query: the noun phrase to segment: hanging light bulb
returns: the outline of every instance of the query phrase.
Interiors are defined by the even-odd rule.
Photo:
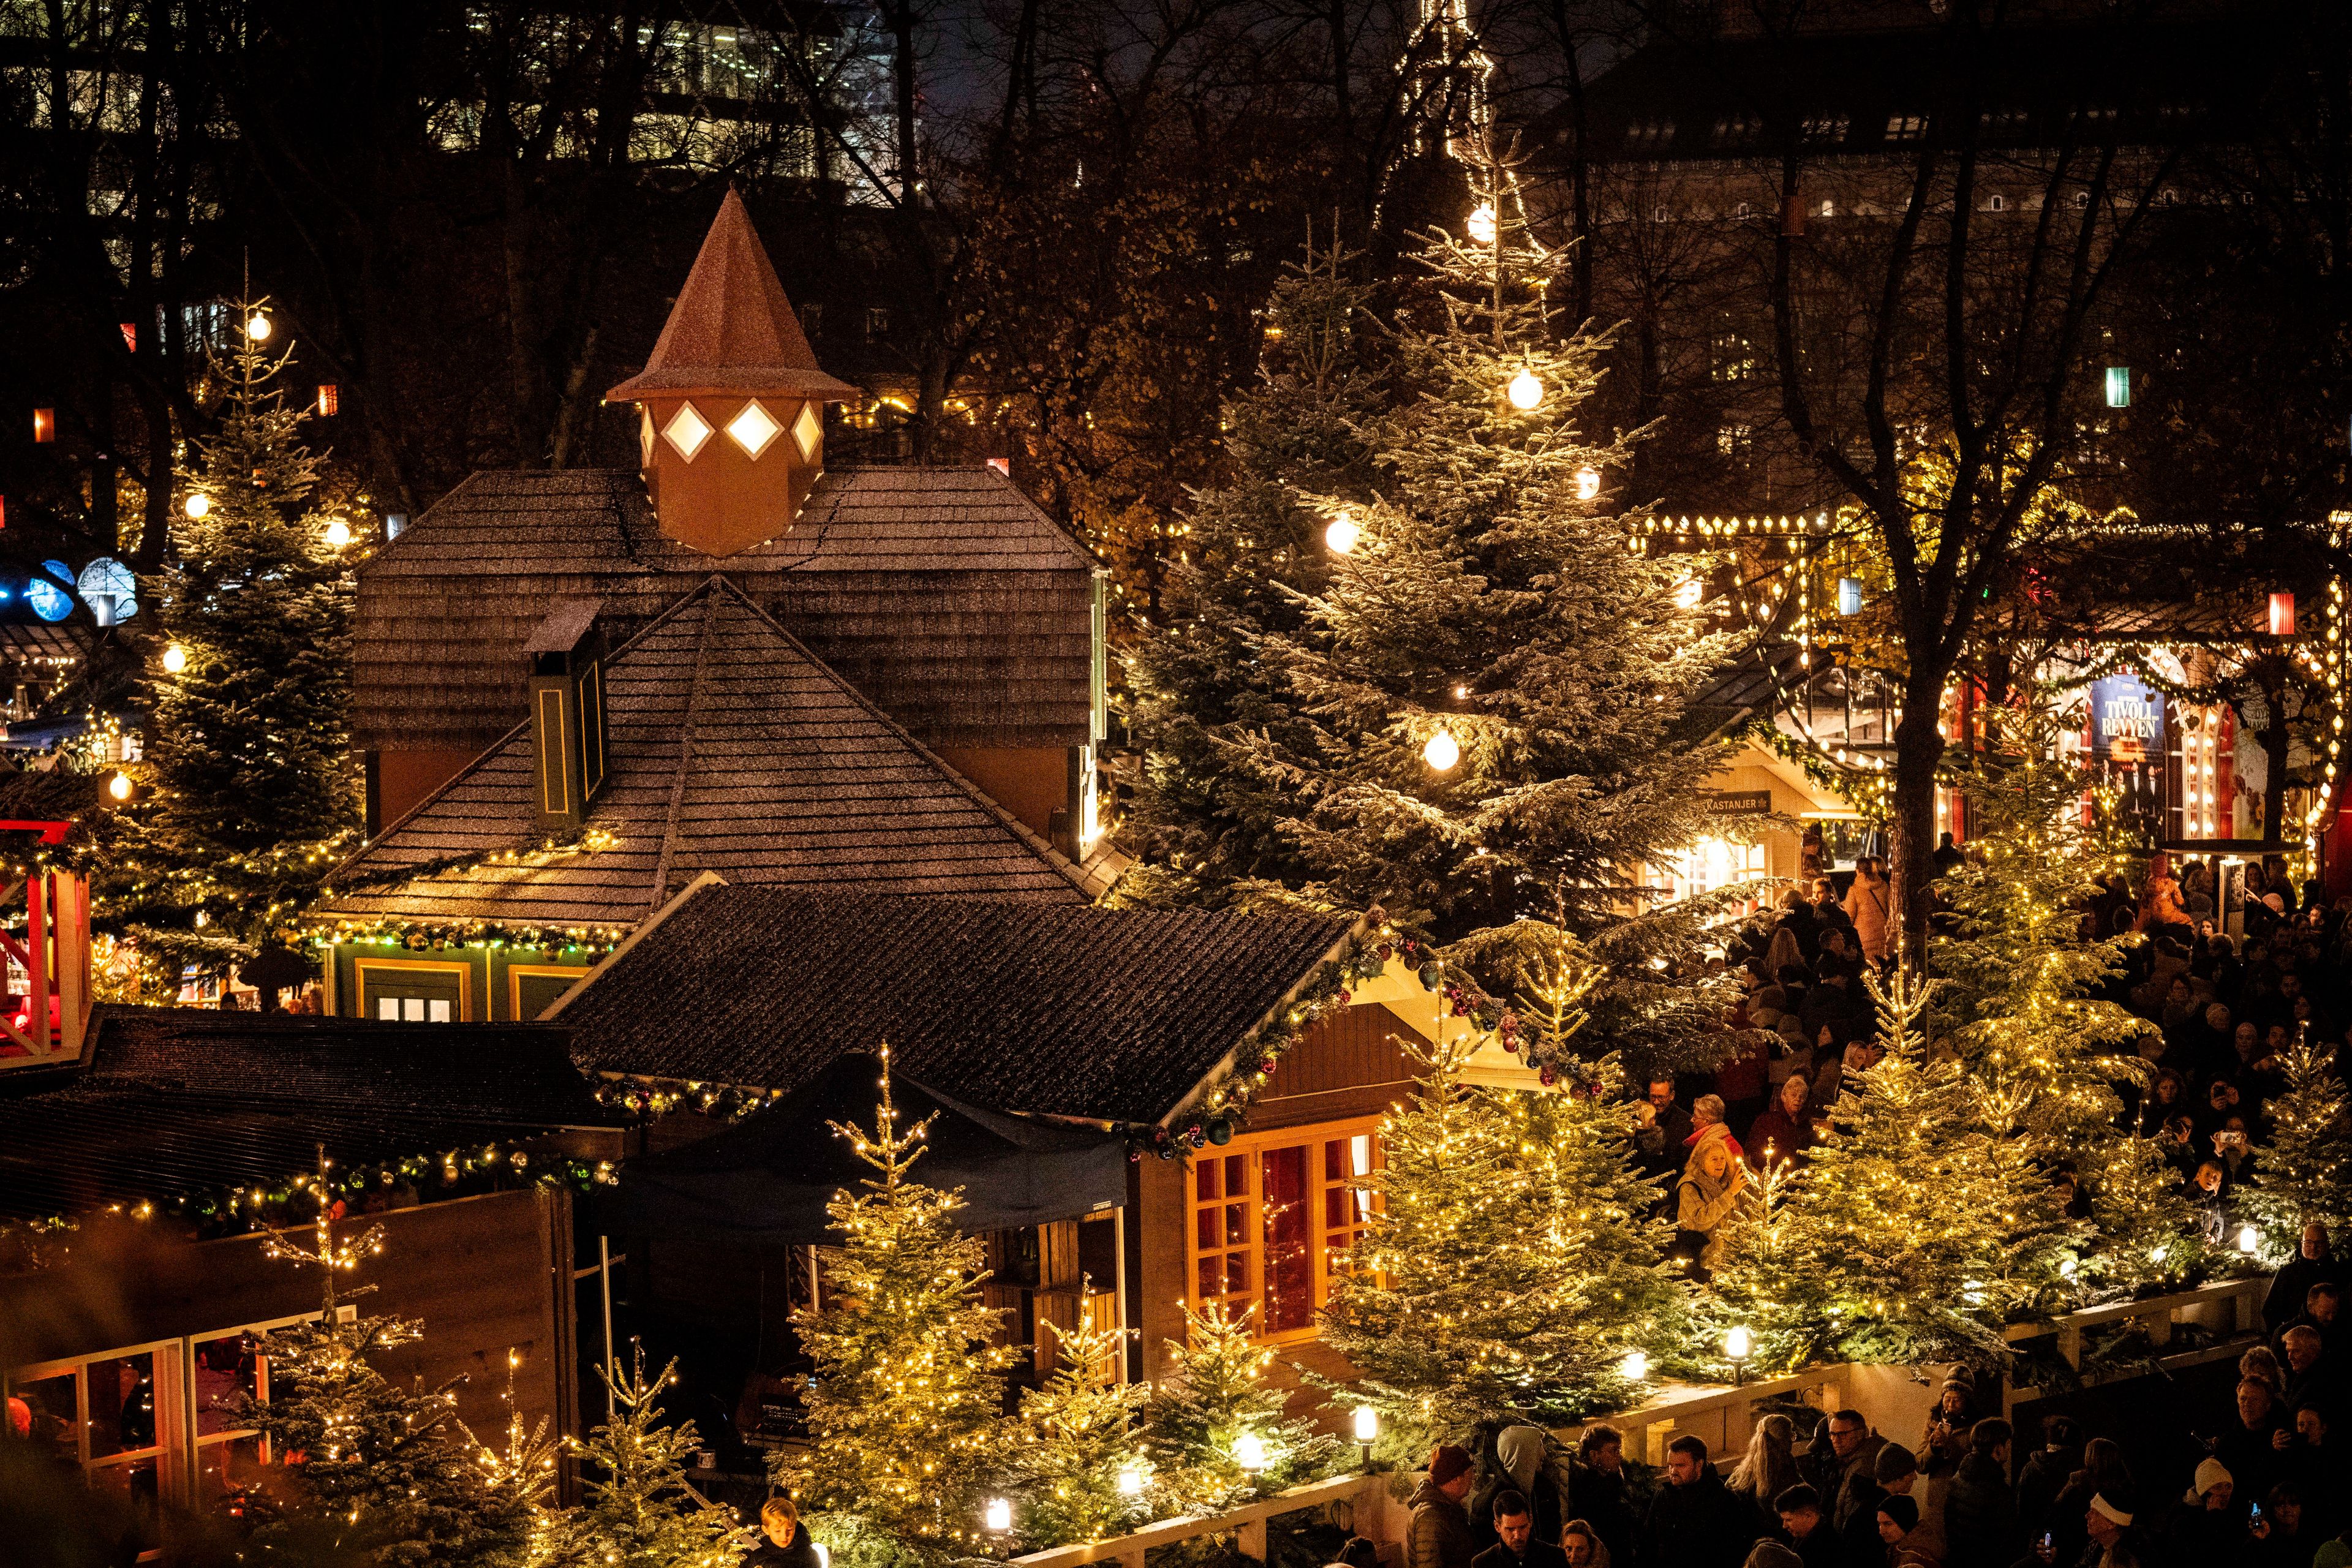
[[[168,673],[176,674],[184,671],[187,663],[187,654],[184,647],[175,643],[166,647],[161,660],[163,667]]]
[[[1627,1352],[1619,1364],[1618,1370],[1621,1375],[1630,1382],[1640,1382],[1648,1378],[1650,1361],[1644,1351],[1635,1350]]]
[[[1481,245],[1490,245],[1495,242],[1498,230],[1496,212],[1491,204],[1482,204],[1471,212],[1466,220],[1466,228],[1473,240]]]
[[[1590,467],[1579,468],[1576,478],[1576,496],[1580,500],[1591,500],[1599,495],[1601,485],[1601,477],[1597,469]],[[1533,405],[1519,405],[1524,407]],[[1517,401],[1515,392],[1514,402]]]
[[[344,520],[338,517],[328,523],[324,531],[324,538],[330,547],[339,550],[348,545],[352,537],[350,526]]]
[[[110,795],[118,802],[127,801],[132,793],[132,782],[126,773],[117,772],[107,785]]]
[[[1360,538],[1360,530],[1350,513],[1343,510],[1327,527],[1324,537],[1328,548],[1337,554],[1345,555],[1351,553]]]
[[[1698,608],[1704,597],[1704,585],[1699,578],[1695,575],[1685,578],[1677,584],[1674,592],[1674,602],[1680,609],[1688,610]]]
[[[192,520],[200,520],[208,515],[211,506],[209,496],[200,491],[192,491],[185,498],[184,503],[184,513]]]
[[[1440,773],[1450,771],[1458,763],[1460,754],[1458,743],[1448,731],[1441,729],[1432,735],[1424,746],[1423,754],[1427,764],[1433,770]]]
[[[1523,369],[1509,381],[1507,390],[1508,400],[1514,407],[1522,411],[1531,411],[1541,403],[1544,394],[1543,384],[1531,370]]]
[[[245,324],[247,334],[254,342],[266,342],[272,333],[272,324],[265,313],[257,310],[249,315]]]

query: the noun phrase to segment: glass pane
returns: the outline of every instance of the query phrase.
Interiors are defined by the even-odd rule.
[[[1324,1161],[1324,1179],[1328,1182],[1338,1182],[1346,1174],[1343,1157],[1345,1140],[1330,1140],[1323,1144]]]
[[[1229,1155],[1223,1160],[1224,1169],[1225,1194],[1229,1196],[1243,1196],[1248,1194],[1247,1157],[1244,1155]]]
[[[1204,1207],[1196,1211],[1196,1231],[1197,1247],[1202,1250],[1213,1249],[1222,1245],[1223,1238],[1220,1233],[1219,1211],[1213,1207]]]
[[[1349,1224],[1349,1194],[1345,1188],[1334,1185],[1326,1188],[1324,1194],[1324,1225],[1328,1228]]]
[[[1202,1200],[1213,1200],[1222,1195],[1219,1179],[1220,1163],[1214,1159],[1198,1161],[1195,1168],[1196,1179],[1196,1196]]]
[[[263,1469],[260,1455],[260,1437],[235,1438],[203,1446],[198,1451],[196,1504],[200,1510],[209,1509],[218,1499],[238,1499],[259,1483]]]
[[[1230,1295],[1244,1294],[1251,1289],[1249,1255],[1244,1251],[1226,1254],[1225,1284],[1226,1293]]]
[[[435,1023],[447,1023],[452,1021],[452,1004],[446,999],[435,998],[428,1002],[428,1021]]]
[[[25,1404],[28,1437],[54,1460],[78,1467],[80,1462],[75,1376],[70,1373],[14,1386],[14,1399]]]
[[[378,1002],[378,1016],[379,1020],[398,1021],[400,1017],[401,1005],[399,999],[394,997],[380,996]]]
[[[1245,1245],[1249,1239],[1247,1233],[1245,1205],[1228,1205],[1223,1211],[1225,1218],[1223,1242],[1230,1246]]]
[[[1223,1294],[1222,1260],[1218,1255],[1212,1254],[1200,1258],[1198,1265],[1198,1293],[1203,1305]]]
[[[89,1385],[89,1454],[92,1458],[155,1446],[155,1395],[152,1352],[91,1363],[87,1369]]]
[[[1314,1309],[1312,1260],[1309,1248],[1316,1223],[1308,1205],[1307,1145],[1265,1151],[1262,1158],[1262,1206],[1265,1248],[1265,1331],[1283,1331],[1310,1326]]]
[[[151,1458],[90,1467],[92,1489],[110,1494],[128,1505],[137,1521],[138,1538],[142,1550],[151,1550],[161,1544],[156,1518],[160,1460]]]
[[[250,1335],[237,1334],[199,1342],[194,1347],[194,1362],[196,1427],[199,1437],[237,1428],[233,1413],[239,1394],[259,1396],[257,1380],[259,1364]]]

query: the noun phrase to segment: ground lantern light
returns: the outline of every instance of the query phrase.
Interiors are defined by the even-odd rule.
[[[1254,1475],[1266,1468],[1267,1459],[1264,1439],[1255,1433],[1244,1432],[1234,1438],[1233,1452],[1236,1464],[1245,1472]]]

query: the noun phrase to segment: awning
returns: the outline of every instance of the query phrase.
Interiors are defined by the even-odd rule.
[[[751,1114],[735,1127],[686,1146],[624,1163],[617,1191],[600,1195],[601,1221],[614,1234],[724,1241],[761,1247],[836,1241],[825,1206],[836,1192],[878,1177],[831,1123],[873,1129],[879,1096],[877,1058],[856,1053],[838,1058],[796,1092]],[[1123,1136],[1026,1120],[964,1103],[894,1075],[892,1091],[901,1127],[933,1119],[912,1178],[937,1188],[962,1188],[966,1207],[956,1216],[966,1232],[1008,1229],[1082,1216],[1125,1202],[1129,1159]]]

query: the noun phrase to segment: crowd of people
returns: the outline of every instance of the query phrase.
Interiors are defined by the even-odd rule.
[[[1570,1448],[1535,1426],[1507,1426],[1478,1447],[1440,1447],[1415,1494],[1403,1568],[2352,1568],[2351,1338],[2337,1325],[2338,1272],[2324,1229],[2307,1230],[2301,1258],[2274,1279],[2265,1313],[2276,1329],[2243,1353],[2226,1410],[2218,1381],[2203,1402],[2184,1397],[2177,1431],[2160,1432],[2105,1406],[2116,1426],[2132,1425],[2132,1458],[2114,1434],[2092,1436],[2081,1416],[2050,1410],[2016,1429],[1966,1376],[1948,1381],[1914,1445],[1880,1433],[1856,1410],[1777,1409],[1757,1415],[1746,1450],[1726,1469],[1695,1435],[1674,1438],[1660,1471],[1627,1458],[1622,1435],[1608,1425],[1589,1426]]]

